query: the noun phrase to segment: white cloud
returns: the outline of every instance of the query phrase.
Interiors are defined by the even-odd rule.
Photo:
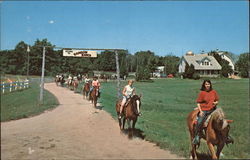
[[[50,20],[49,23],[52,24],[55,22],[52,20]]]

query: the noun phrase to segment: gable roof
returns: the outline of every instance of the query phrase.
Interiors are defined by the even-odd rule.
[[[192,56],[186,56],[186,55],[182,57],[186,60],[185,61],[190,65],[193,64],[196,71],[197,70],[221,70],[222,67],[220,65],[217,61],[213,56],[208,56],[208,54],[196,54]],[[202,66],[198,63],[204,60],[206,59],[209,59],[211,64],[213,65],[209,66]]]

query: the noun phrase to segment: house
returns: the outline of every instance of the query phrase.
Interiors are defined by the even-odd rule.
[[[195,71],[195,73],[199,74],[201,78],[202,77],[218,77],[220,73],[222,67],[220,65],[214,57],[204,53],[205,54],[195,54],[191,51],[189,51],[181,58],[179,66],[179,73],[184,73],[185,71],[186,64],[190,65],[193,64]]]
[[[158,66],[155,71],[155,73],[154,71],[152,77],[157,77],[158,78],[166,76],[164,73],[165,66]]]
[[[233,71],[235,71],[235,64],[232,59],[229,55],[222,51],[218,51],[217,53],[221,56],[221,58],[229,62],[229,64],[232,68]]]

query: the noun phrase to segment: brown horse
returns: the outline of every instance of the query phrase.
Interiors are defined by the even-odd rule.
[[[96,108],[98,96],[99,96],[99,87],[97,87],[93,86],[93,89],[90,93],[90,99],[92,103],[92,105],[93,103],[95,108]]]
[[[73,82],[73,85],[74,93],[78,92],[77,91],[78,86],[79,82],[76,78]]]
[[[89,82],[88,82],[84,84],[83,89],[83,98],[84,96],[86,100],[89,95],[91,83]],[[88,97],[88,99],[89,99],[89,98]]]
[[[127,119],[127,121],[129,126],[129,130],[131,128],[130,125],[131,120],[133,121],[132,126],[132,136],[135,127],[136,121],[137,123],[138,114],[141,104],[141,96],[135,95],[131,97],[132,98],[127,101],[129,102],[126,102],[124,107],[123,108],[122,115],[122,119],[120,119],[118,118],[119,122],[119,126],[121,130],[124,129],[125,123]],[[120,112],[121,100],[118,100],[116,104],[116,111],[118,116],[119,116]]]
[[[205,130],[205,134],[201,135],[201,138],[205,139],[206,141],[212,157],[212,159],[219,159],[220,154],[225,144],[227,144],[227,139],[229,132],[230,128],[229,123],[234,122],[231,120],[227,120],[225,119],[224,114],[221,108],[217,108],[214,112],[211,113],[211,117],[207,125],[204,129]],[[187,118],[187,124],[189,129],[191,141],[192,150],[191,151],[191,155],[193,159],[197,159],[197,154],[196,150],[199,146],[199,144],[197,145],[192,144],[193,139],[195,135],[194,136],[195,130],[195,123],[197,115],[199,111],[199,109],[195,110],[190,113],[189,114]],[[214,146],[217,146],[217,150],[215,154],[215,151]]]

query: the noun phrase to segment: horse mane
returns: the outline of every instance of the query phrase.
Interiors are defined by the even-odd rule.
[[[140,101],[140,97],[137,95],[133,95],[131,98],[130,102],[131,104],[132,110],[133,108],[134,113],[136,113],[137,109],[137,108],[136,105],[137,107],[136,100],[138,100]]]
[[[216,110],[211,113],[211,118],[212,120],[225,119],[225,115],[222,109],[223,108],[217,108]]]
[[[223,129],[227,124],[226,122],[225,124],[225,115],[222,109],[221,108],[217,108],[212,114],[211,112],[211,118],[213,126],[214,129],[219,130]]]
[[[140,97],[138,95],[134,95],[131,97],[132,98],[130,99],[135,101],[136,100],[140,100]]]

